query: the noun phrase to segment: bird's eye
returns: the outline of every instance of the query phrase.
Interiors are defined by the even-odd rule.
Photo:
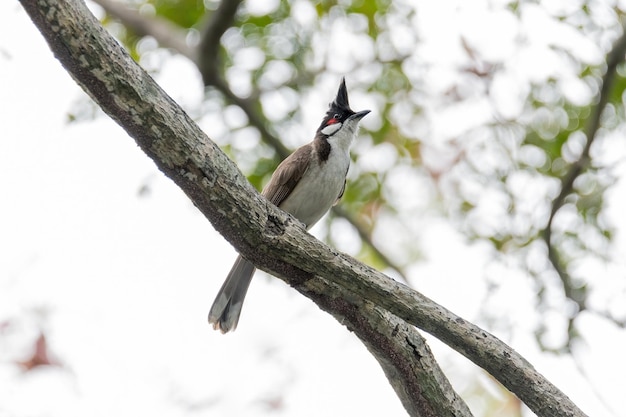
[[[336,113],[328,120],[327,125],[331,125],[340,122],[340,115]]]

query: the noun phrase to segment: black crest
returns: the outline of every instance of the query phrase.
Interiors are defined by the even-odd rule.
[[[337,95],[334,101],[329,105],[332,110],[333,108],[346,111],[351,111],[349,104],[348,94],[345,81],[345,77],[343,77],[340,85],[338,91]]]
[[[336,98],[329,104],[329,108],[318,130],[318,134],[326,127],[332,124],[338,123],[342,123],[355,112],[350,109],[348,95],[344,76],[338,90]]]

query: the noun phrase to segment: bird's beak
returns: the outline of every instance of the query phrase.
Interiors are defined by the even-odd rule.
[[[362,110],[364,111],[360,111],[352,115],[347,119],[349,120],[359,120],[369,113],[370,113],[370,110]]]

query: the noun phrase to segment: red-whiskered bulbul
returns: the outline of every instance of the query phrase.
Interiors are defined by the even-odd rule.
[[[360,120],[371,111],[367,110],[356,112],[352,111],[349,105],[345,79],[342,79],[336,98],[329,106],[327,113],[317,131],[313,141],[297,149],[278,166],[262,193],[273,204],[292,215],[304,224],[308,231],[343,195],[350,161],[350,147],[356,136]],[[255,266],[239,255],[218,293],[209,313],[208,322],[224,333],[235,329],[237,325],[246,293],[255,271]]]

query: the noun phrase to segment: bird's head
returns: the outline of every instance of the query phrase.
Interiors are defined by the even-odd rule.
[[[338,91],[336,98],[329,106],[327,113],[317,131],[317,136],[328,139],[335,137],[348,138],[350,142],[356,133],[360,120],[371,111],[365,110],[359,112],[355,112],[349,107],[348,95],[345,82],[345,78],[343,78]]]

